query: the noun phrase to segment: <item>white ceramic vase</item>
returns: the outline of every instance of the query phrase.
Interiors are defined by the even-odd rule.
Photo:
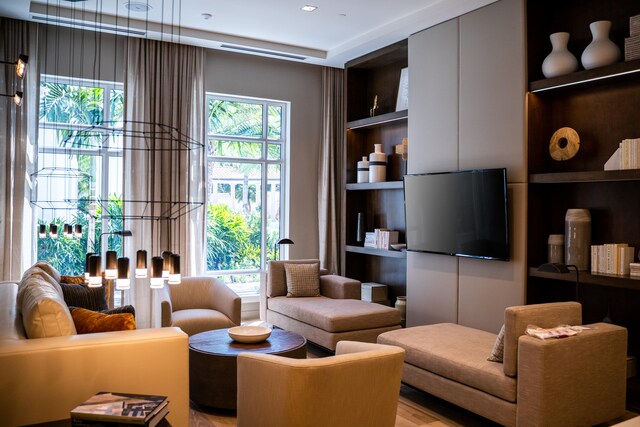
[[[591,31],[593,39],[591,43],[587,46],[582,54],[581,59],[582,64],[585,69],[591,69],[612,64],[619,61],[621,57],[621,52],[618,46],[609,39],[609,33],[611,26],[611,21],[598,21],[591,23],[589,27]]]
[[[591,231],[591,216],[588,209],[568,209],[565,218],[565,265],[575,265],[579,271],[589,270],[590,265]]]
[[[559,76],[575,72],[578,68],[578,59],[569,51],[567,47],[570,34],[566,32],[558,32],[550,35],[550,39],[552,46],[552,51],[544,60],[542,64],[542,71],[545,77],[548,78]]]
[[[363,156],[361,161],[357,161],[357,183],[365,183],[369,182],[369,162],[367,157]]]
[[[382,182],[386,181],[386,176],[387,156],[382,150],[382,144],[374,144],[374,152],[369,155],[369,182]]]
[[[395,304],[395,308],[400,312],[402,325],[403,324],[404,324],[406,320],[406,296],[398,296],[396,301]]]

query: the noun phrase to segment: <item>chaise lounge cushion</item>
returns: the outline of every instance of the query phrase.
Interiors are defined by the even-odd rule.
[[[400,314],[398,310],[378,304],[351,299],[334,299],[321,296],[317,297],[294,298],[279,297],[269,298],[269,309],[291,318],[296,319],[331,333],[378,328],[400,324]]]
[[[491,351],[496,340],[496,335],[491,333],[455,324],[437,324],[432,325],[413,327],[382,334],[377,338],[379,343],[399,346],[405,349],[405,362],[449,379],[486,392],[509,402],[516,402],[517,392],[517,379],[505,375],[501,364],[488,361],[486,357]]]

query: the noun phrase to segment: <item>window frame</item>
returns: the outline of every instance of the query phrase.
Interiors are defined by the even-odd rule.
[[[101,171],[101,183],[100,190],[96,189],[97,197],[102,200],[108,200],[110,175],[113,171],[109,167],[116,158],[123,158],[123,149],[102,146],[98,148],[47,147],[40,143],[41,134],[39,131],[36,152],[35,170],[39,170],[40,155],[85,155],[99,158]],[[102,123],[108,123],[111,119],[111,91],[120,91],[124,93],[124,83],[116,82],[59,76],[48,74],[40,74],[40,89],[43,83],[50,83],[91,88],[98,88],[103,89],[102,111],[103,111]],[[38,116],[38,129],[53,130],[91,130],[92,133],[110,135],[116,127],[93,128],[97,124],[73,124],[61,122],[42,122]],[[100,245],[101,249],[107,247],[109,235],[103,233]],[[101,218],[102,230],[107,230],[109,218]],[[35,186],[32,190],[32,200],[37,199],[37,189]],[[88,245],[94,248],[97,242],[90,238]],[[39,216],[34,215],[34,224],[38,224]],[[34,236],[36,248],[38,236]],[[115,172],[123,175],[123,170]],[[41,109],[38,105],[38,115]]]
[[[279,236],[285,236],[289,224],[288,199],[288,187],[287,183],[289,164],[290,125],[291,103],[287,101],[206,92],[205,103],[206,140],[205,145],[206,177],[207,187],[209,183],[209,164],[219,162],[257,164],[261,165],[261,199],[263,203],[267,202],[269,178],[268,180],[269,165],[280,165],[280,192],[279,209],[280,213],[279,228]],[[210,111],[210,103],[214,100],[262,105],[262,133],[261,137],[249,136],[234,136],[214,133],[210,127],[209,115]],[[213,140],[218,140],[240,142],[262,142],[262,154],[260,158],[252,158],[209,155],[208,144]],[[264,204],[261,213],[261,240],[260,263],[259,268],[236,270],[206,270],[206,274],[216,276],[260,275],[266,270],[267,254],[267,210]],[[281,107],[281,133],[278,139],[270,138],[268,134],[269,126],[269,110],[270,106]],[[269,159],[269,144],[275,144],[280,145],[280,159]],[[251,297],[254,293],[242,293],[243,298]],[[204,206],[208,206],[207,199]],[[232,185],[231,194],[234,191]]]

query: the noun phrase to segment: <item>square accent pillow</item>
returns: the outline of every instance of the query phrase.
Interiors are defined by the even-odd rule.
[[[106,298],[106,290],[105,286],[91,288],[82,284],[70,284],[60,283],[64,300],[69,307],[79,307],[94,311],[100,311],[108,309],[108,306]]]
[[[487,360],[501,363],[503,362],[504,348],[505,325],[503,325],[498,335],[493,347],[492,351]]]
[[[287,292],[287,297],[314,297],[320,295],[319,272],[319,263],[305,264],[287,264],[284,265],[285,269]]]
[[[128,330],[132,330],[136,329],[134,317],[131,313],[107,314],[96,312],[82,308],[76,307],[71,310],[71,315],[78,334],[105,332]]]

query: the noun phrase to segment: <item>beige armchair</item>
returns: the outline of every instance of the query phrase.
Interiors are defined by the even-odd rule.
[[[394,346],[348,341],[340,341],[337,345],[335,356],[315,359],[293,359],[274,355],[242,353],[238,357],[238,411],[238,427],[276,426],[281,427],[350,427],[357,426],[380,427],[391,427],[395,424],[404,356],[404,350]]]
[[[227,328],[240,325],[241,319],[241,298],[222,282],[212,277],[184,277],[179,285],[168,285],[165,297],[161,303],[162,327],[170,326],[179,327],[190,336],[204,331]]]

